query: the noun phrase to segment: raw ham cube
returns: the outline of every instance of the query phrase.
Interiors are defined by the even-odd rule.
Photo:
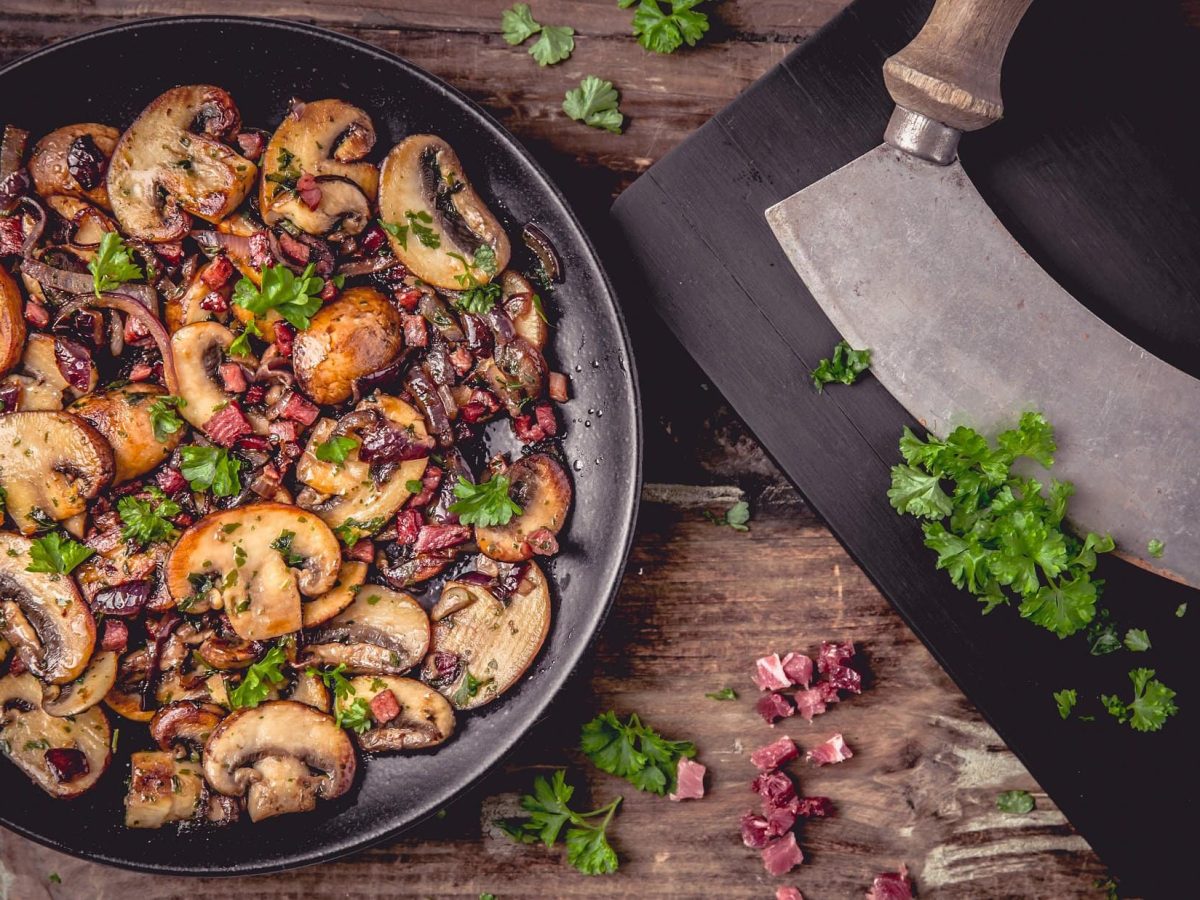
[[[777,771],[772,771],[759,774],[752,782],[751,787],[762,798],[764,809],[768,811],[779,808],[789,808],[793,806],[796,800],[795,787],[791,779],[784,773]]]
[[[865,895],[868,900],[912,900],[912,886],[906,866],[902,864],[899,872],[892,872],[882,873],[874,878],[871,889]]]
[[[788,886],[779,886],[776,892],[776,900],[804,900],[803,896],[797,888]]]
[[[797,711],[806,721],[811,722],[815,716],[826,712],[825,696],[819,686],[810,690],[796,692],[793,696]]]
[[[840,702],[837,686],[827,681],[820,681],[814,686],[813,690],[819,692],[820,696],[824,703],[829,704]]]
[[[766,818],[748,812],[743,817],[740,824],[743,844],[751,849],[762,849],[766,847],[770,840],[768,833],[769,824]]]
[[[806,818],[821,818],[831,816],[834,810],[831,800],[826,797],[805,797],[799,799],[796,806],[797,815]]]
[[[861,694],[861,675],[856,670],[846,666],[838,665],[829,665],[825,671],[826,682],[837,689],[856,694]]]
[[[680,757],[677,766],[677,787],[674,793],[669,794],[669,799],[673,801],[680,801],[690,799],[701,799],[704,795],[704,778],[706,771],[705,766],[685,757]]]
[[[813,661],[807,655],[796,653],[787,653],[782,660],[782,668],[785,675],[792,684],[801,685],[806,688],[810,687],[813,671]]]
[[[817,661],[817,670],[824,674],[831,665],[842,665],[855,655],[853,642],[846,642],[841,644],[830,642],[822,642]]]
[[[853,753],[845,743],[842,734],[835,734],[826,741],[806,753],[806,760],[818,766],[842,762],[852,757]]]
[[[765,771],[770,771],[795,758],[799,755],[798,750],[791,738],[786,736],[753,752],[750,757],[751,762],[759,769]]]
[[[780,719],[792,716],[795,710],[783,694],[771,693],[760,698],[756,704],[756,710],[771,727]]]
[[[756,661],[756,672],[753,679],[756,685],[763,691],[784,689],[793,685],[785,673],[779,655],[775,653],[761,658]]]
[[[796,821],[797,815],[789,808],[774,808],[767,812],[768,835],[772,837],[782,836],[792,829]]]
[[[796,842],[795,834],[790,832],[788,834],[775,840],[762,849],[761,853],[766,870],[772,875],[777,876],[787,873],[803,862],[804,857]]]

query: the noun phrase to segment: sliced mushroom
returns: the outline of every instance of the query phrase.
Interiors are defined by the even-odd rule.
[[[303,669],[297,673],[296,682],[286,698],[307,705],[324,713],[330,712],[331,706],[331,697],[328,689],[318,674],[307,669]]]
[[[105,705],[124,718],[139,722],[149,722],[155,714],[154,709],[143,709],[142,697],[143,689],[149,670],[149,652],[145,647],[126,654],[119,660],[117,682],[104,698]]]
[[[276,815],[313,810],[318,799],[333,799],[347,792],[353,783],[357,763],[351,740],[332,718],[302,703],[287,700],[266,702],[254,708],[239,710],[224,720],[211,734],[203,755],[203,770],[209,785],[226,796],[247,796],[247,809],[254,822]]]
[[[34,333],[29,335],[21,358],[21,373],[9,375],[5,382],[20,385],[21,393],[17,408],[21,411],[58,411],[63,409],[64,391],[74,398],[95,389],[98,379],[98,374],[93,364],[88,374],[87,391],[80,390],[71,385],[63,375],[58,365],[58,340],[50,335]]]
[[[176,296],[168,297],[164,306],[163,317],[168,330],[172,335],[185,325],[201,322],[218,321],[221,317],[216,313],[203,307],[202,303],[214,291],[204,280],[206,274],[218,264],[218,260],[210,260],[197,268],[187,286]],[[234,279],[230,279],[224,286],[215,292],[228,302],[232,294]],[[245,319],[250,319],[254,315],[237,306],[235,310],[246,313]]]
[[[117,231],[116,225],[110,218],[90,203],[75,197],[64,195],[55,195],[47,199],[47,205],[70,225],[70,243],[72,252],[82,259],[89,260],[94,257],[96,248],[106,232]]]
[[[142,549],[136,542],[114,538],[111,546],[95,541],[97,553],[84,562],[72,573],[86,601],[98,612],[129,616],[136,615],[143,606],[152,611],[162,611],[175,605],[161,582],[160,573],[170,547],[166,541],[154,542]]]
[[[354,411],[337,424],[327,419],[318,423],[311,434],[304,453],[297,462],[297,477],[305,486],[297,498],[299,506],[312,510],[334,529],[353,519],[365,531],[370,531],[369,523],[376,523],[380,527],[406,503],[412,493],[409,489],[410,482],[419,482],[427,465],[427,456],[379,465],[363,461],[359,456],[363,448],[364,432],[384,426],[401,433],[405,439],[418,446],[427,442],[427,433],[423,417],[410,405],[389,395],[375,394],[361,401]],[[316,450],[325,442],[336,436],[352,437],[359,442],[340,465],[316,459]]]
[[[6,270],[0,268],[0,375],[7,373],[21,358],[26,336],[26,329],[23,314],[23,300],[19,287]]]
[[[186,530],[172,551],[166,567],[167,587],[178,602],[192,597],[200,584],[224,608],[236,633],[246,641],[264,640],[296,631],[302,627],[301,594],[315,597],[333,588],[341,562],[340,547],[335,536],[321,519],[296,507],[266,502],[210,514]]]
[[[0,678],[0,750],[38,786],[52,796],[63,799],[79,796],[97,783],[111,761],[111,734],[108,722],[102,711],[94,707],[70,718],[53,717],[41,708],[41,685],[31,673]]]
[[[296,336],[293,347],[293,367],[301,388],[317,404],[339,404],[352,396],[355,381],[360,377],[380,371],[398,360],[404,351],[402,318],[397,308],[378,291],[369,287],[356,287],[345,290],[337,300],[322,307],[312,318],[310,327]]]
[[[256,661],[262,650],[261,645],[254,641],[246,641],[234,635],[223,635],[215,633],[208,636],[200,645],[196,652],[202,661],[216,670],[235,670],[247,668]]]
[[[105,179],[105,171],[120,136],[118,130],[106,125],[94,123],[82,123],[60,127],[41,138],[34,147],[29,158],[28,168],[38,194],[45,198],[55,195],[66,195],[86,200],[106,210],[111,209]]]
[[[182,440],[183,430],[166,435],[164,441],[158,440],[151,416],[151,409],[160,398],[166,396],[166,391],[157,385],[142,383],[132,383],[123,387],[97,394],[90,394],[76,401],[68,410],[93,426],[112,446],[115,466],[113,483],[120,483],[134,479],[150,471],[166,460]]]
[[[177,759],[169,752],[141,751],[131,754],[131,775],[125,800],[125,825],[130,828],[158,828],[171,823],[193,820],[202,815],[206,808],[205,787],[199,765],[190,761]]]
[[[458,158],[447,142],[433,135],[411,135],[391,150],[380,171],[379,210],[384,221],[406,229],[404,239],[389,233],[389,241],[396,256],[418,278],[441,289],[461,289],[465,282],[487,282],[509,264],[510,243],[501,225],[469,183]],[[414,222],[431,230],[432,237],[421,240]],[[485,246],[491,253],[478,253]]]
[[[435,686],[458,709],[472,709],[490,702],[505,692],[519,679],[536,657],[548,632],[551,619],[549,588],[543,573],[535,564],[530,563],[525,579],[529,588],[523,593],[515,592],[506,604],[497,599],[486,587],[461,581],[448,582],[432,611],[433,627],[431,646],[422,672],[424,680]]]
[[[422,606],[410,595],[375,585],[361,587],[353,602],[341,613],[310,634],[308,643],[298,653],[297,665],[326,666],[344,665],[348,674],[403,674],[422,660],[429,646],[430,634],[429,618]]]
[[[65,520],[84,512],[87,501],[95,497],[111,480],[114,468],[112,448],[96,429],[79,418],[61,411],[11,412],[0,417],[0,486],[7,496],[7,511],[22,534],[31,534],[51,523]]]
[[[500,280],[503,292],[502,299],[502,306],[512,320],[516,335],[540,351],[545,349],[549,333],[549,327],[538,304],[536,291],[531,283],[521,274],[512,270],[505,270],[502,274]]]
[[[329,99],[296,104],[274,133],[263,155],[263,177],[260,188],[260,204],[264,221],[270,226],[286,220],[308,234],[323,235],[337,229],[351,235],[360,233],[370,220],[370,198],[374,198],[378,188],[378,172],[373,164],[363,161],[374,145],[375,133],[370,117],[363,111],[341,100]],[[313,176],[320,191],[315,208],[304,201],[302,193],[296,190],[296,181],[303,175]]]
[[[449,702],[440,694],[426,685],[413,679],[385,675],[381,676],[362,676],[350,679],[354,694],[341,696],[337,702],[342,711],[361,697],[369,703],[385,691],[391,691],[399,710],[395,717],[379,723],[373,704],[371,714],[377,723],[368,730],[355,736],[362,750],[370,752],[407,751],[429,748],[442,743],[453,734],[455,726],[454,712]]]
[[[353,601],[360,587],[365,583],[368,567],[366,563],[355,561],[347,561],[342,563],[334,588],[314,599],[303,603],[302,608],[303,627],[307,629],[313,628],[329,620],[347,608]]]
[[[182,327],[174,333],[171,340],[181,396],[185,402],[179,409],[180,415],[194,427],[202,429],[215,413],[236,398],[225,391],[217,372],[234,338],[232,332],[222,324],[214,322],[198,322]],[[244,361],[249,365],[255,365],[254,359],[247,357]]]
[[[481,359],[476,371],[485,379],[489,386],[503,401],[510,416],[516,418],[526,412],[526,405],[531,401],[537,401],[544,396],[548,380],[548,367],[541,352],[526,340],[518,336],[496,348],[492,357]]]
[[[231,96],[222,89],[204,84],[174,87],[152,101],[120,138],[113,152],[107,175],[107,187],[113,211],[125,235],[148,241],[161,242],[180,240],[189,230],[191,214],[215,224],[238,208],[255,183],[257,167],[221,141],[237,133],[241,118]]]
[[[62,685],[43,685],[42,709],[53,716],[70,716],[75,715],[100,704],[115,684],[118,672],[118,653],[111,651],[103,651],[93,656],[86,669],[75,681]]]
[[[219,706],[191,701],[176,701],[160,708],[150,720],[149,732],[162,751],[171,751],[176,757],[197,759],[212,732],[225,716],[225,711]]]
[[[506,473],[510,481],[509,497],[523,510],[521,514],[513,517],[507,524],[489,527],[477,526],[474,532],[481,552],[494,559],[505,562],[516,562],[531,558],[535,554],[529,539],[543,529],[555,536],[562,528],[572,502],[572,487],[569,479],[559,463],[546,454],[533,454],[513,464]]]
[[[67,684],[80,677],[88,663],[95,645],[96,631],[93,616],[71,579],[62,575],[27,571],[33,541],[18,535],[0,532],[0,634],[13,645],[26,668],[43,681],[58,685]]]
[[[4,664],[12,650],[11,644],[7,640],[0,636],[0,665]]]

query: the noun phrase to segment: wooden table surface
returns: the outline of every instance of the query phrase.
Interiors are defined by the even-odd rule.
[[[810,900],[861,896],[875,873],[907,863],[924,898],[1102,896],[1103,865],[841,548],[658,322],[647,316],[634,290],[623,295],[642,375],[647,436],[644,502],[628,574],[592,657],[558,702],[502,768],[419,832],[347,859],[292,873],[231,880],[183,880],[129,873],[79,861],[0,830],[0,900],[47,898],[313,898],[589,896],[773,897],[777,884],[797,885]],[[569,62],[540,70],[523,49],[507,47],[497,31],[503,0],[298,0],[251,5],[233,0],[0,0],[0,63],[67,36],[137,17],[187,13],[247,13],[318,23],[369,41],[433,72],[483,104],[526,144],[559,182],[603,250],[609,243],[608,204],[627,184],[846,5],[844,0],[732,0],[712,5],[714,27],[700,47],[664,57],[645,52],[629,35],[630,14],[611,0],[531,0],[538,21],[575,27],[577,47]],[[805,793],[831,796],[838,816],[808,824],[799,840],[809,860],[788,878],[772,879],[738,837],[738,818],[757,803],[750,791],[750,750],[777,737],[753,712],[752,660],[766,651],[814,648],[822,640],[854,640],[870,668],[866,691],[809,724],[793,719],[778,727],[805,747],[841,731],[856,753],[852,761],[825,769],[794,768]],[[604,802],[618,792],[626,797],[611,832],[622,863],[618,875],[588,879],[567,866],[560,851],[513,844],[491,823],[512,812],[535,774],[565,765],[582,793]],[[701,802],[675,805],[591,768],[576,750],[579,726],[598,710],[636,711],[667,736],[693,739],[710,773],[710,794]],[[612,79],[621,90],[627,133],[613,136],[566,120],[560,110],[562,94],[586,73]],[[722,510],[743,496],[752,503],[753,521],[745,534],[709,524],[703,510]],[[995,794],[1014,787],[1033,791],[1038,808],[1023,818],[996,811]],[[740,691],[736,702],[711,702],[703,694],[728,685]]]

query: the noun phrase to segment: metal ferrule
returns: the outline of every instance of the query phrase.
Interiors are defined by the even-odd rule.
[[[885,130],[884,140],[889,145],[909,154],[938,165],[948,165],[955,160],[961,132],[926,116],[897,105]]]

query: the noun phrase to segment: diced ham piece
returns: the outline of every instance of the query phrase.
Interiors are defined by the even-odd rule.
[[[792,716],[796,710],[783,694],[773,692],[762,697],[756,703],[756,710],[769,725],[773,726],[780,719]]]
[[[244,393],[248,386],[246,375],[241,366],[235,363],[223,363],[219,368],[219,373],[226,391],[230,393]]]
[[[547,528],[542,528],[532,532],[527,541],[534,554],[540,556],[552,556],[558,553],[559,547],[555,534]]]
[[[825,671],[827,683],[837,689],[856,694],[861,694],[861,675],[856,670],[846,666],[838,665],[830,665]]]
[[[168,466],[158,470],[155,475],[155,481],[159,488],[168,494],[174,494],[188,487],[188,482],[179,470]]]
[[[423,296],[422,291],[416,288],[406,288],[393,291],[393,297],[398,305],[407,312],[413,312],[419,304]]]
[[[826,741],[806,753],[805,760],[819,766],[841,762],[851,758],[853,754],[846,744],[841,734],[835,734]]]
[[[567,375],[557,372],[550,372],[548,379],[548,394],[552,400],[561,403],[567,402],[569,398],[569,383]]]
[[[671,801],[678,801],[704,798],[704,778],[706,771],[705,766],[685,757],[680,757],[677,766],[676,778],[677,782],[676,791],[668,795]]]
[[[0,255],[21,255],[24,239],[23,226],[19,216],[0,217]]]
[[[248,238],[250,263],[253,268],[260,269],[264,267],[273,265],[275,261],[273,255],[269,236],[264,230],[253,234]]]
[[[136,363],[131,368],[129,375],[130,382],[143,382],[151,378],[154,374],[154,370],[151,365],[144,363]]]
[[[464,376],[470,371],[474,364],[474,360],[470,350],[464,346],[458,345],[449,355],[450,362],[459,376]]]
[[[309,262],[311,251],[309,246],[293,237],[286,232],[282,232],[279,236],[279,243],[282,253],[294,262],[302,264]]]
[[[796,812],[798,816],[806,818],[823,818],[833,815],[834,809],[832,802],[828,797],[804,797],[798,799]]]
[[[236,135],[236,140],[242,155],[246,158],[252,161],[256,161],[260,158],[264,148],[265,143],[264,138],[261,134],[254,132],[242,132]]]
[[[546,435],[542,428],[535,422],[533,416],[527,414],[523,414],[512,419],[513,428],[518,440],[524,443],[535,443],[544,439]]]
[[[408,509],[399,513],[395,521],[395,527],[397,534],[397,541],[403,545],[410,545],[415,543],[423,526],[423,517],[417,509]]]
[[[50,316],[49,312],[44,305],[31,300],[26,303],[24,309],[24,317],[27,322],[37,328],[43,328],[50,324]]]
[[[225,407],[213,414],[204,427],[205,434],[215,443],[226,448],[231,447],[237,442],[238,438],[253,432],[253,428],[236,402],[229,402]]]
[[[158,256],[171,266],[179,265],[183,261],[184,255],[184,250],[182,242],[167,242],[155,244],[153,249]]]
[[[768,836],[773,837],[778,837],[786,834],[794,826],[797,817],[795,812],[788,807],[779,807],[765,811],[768,824]]]
[[[202,268],[199,277],[202,282],[213,291],[219,290],[226,284],[233,273],[233,265],[226,256],[222,255],[216,257]]]
[[[851,641],[840,644],[832,642],[822,642],[817,661],[818,672],[825,673],[831,665],[842,665],[855,655],[854,645]]]
[[[293,442],[298,439],[298,432],[297,423],[293,421],[284,419],[278,419],[269,423],[268,430],[268,435],[280,443]],[[247,392],[245,400],[249,402],[251,393]]]
[[[756,672],[753,679],[755,683],[762,691],[773,690],[780,690],[791,686],[792,684],[784,671],[782,663],[777,653],[759,658],[756,662]]]
[[[763,771],[769,771],[778,768],[785,763],[798,757],[799,752],[795,744],[790,737],[785,736],[770,744],[762,747],[750,754],[750,760],[755,767]]]
[[[462,525],[426,525],[421,528],[414,546],[414,553],[422,553],[456,546],[470,540],[472,532],[470,528]]]
[[[765,817],[747,812],[741,820],[741,831],[743,843],[748,847],[754,849],[764,849],[770,841],[770,835],[768,834],[769,824]]]
[[[796,653],[787,653],[782,660],[782,667],[784,674],[792,684],[801,685],[806,688],[810,687],[813,671],[813,662],[807,655]]]
[[[804,900],[803,896],[797,888],[789,886],[779,886],[776,891],[776,900]]]
[[[906,866],[902,864],[899,872],[890,872],[882,873],[874,878],[871,889],[865,895],[868,900],[913,900],[912,886]]]
[[[546,436],[555,436],[557,433],[557,421],[553,407],[548,404],[539,404],[535,409],[536,422],[538,426]]]
[[[792,696],[796,706],[796,710],[806,721],[811,722],[815,716],[826,712],[826,705],[822,690],[818,687],[810,690],[798,691]]]
[[[311,210],[315,210],[320,204],[322,197],[322,190],[314,176],[309,173],[303,173],[296,183],[296,190],[301,201]]]
[[[115,651],[122,652],[127,648],[129,635],[128,627],[126,623],[117,619],[110,618],[105,620],[103,634],[101,642],[101,649],[105,651]]]
[[[374,560],[374,542],[370,539],[364,537],[357,541],[353,547],[347,549],[346,554],[347,558],[358,561],[370,563]]]
[[[428,343],[428,335],[425,318],[420,315],[403,315],[402,320],[403,333],[405,344],[410,347],[426,347]]]
[[[296,333],[296,329],[289,323],[282,321],[275,322],[274,331],[275,340],[274,344],[279,354],[285,357],[291,357],[293,350],[294,340]]]
[[[266,387],[261,384],[255,384],[248,387],[244,401],[248,405],[255,405],[263,402],[266,394]]]
[[[804,857],[796,842],[795,833],[790,833],[769,843],[761,852],[764,865],[769,874],[776,876],[785,874],[803,862]]]
[[[301,395],[295,392],[290,392],[280,407],[279,417],[295,421],[305,426],[309,426],[313,424],[320,414],[319,408]]]
[[[474,424],[484,417],[488,413],[483,404],[474,401],[470,401],[459,409],[461,419],[469,424]]]
[[[364,254],[369,255],[373,254],[381,248],[386,238],[384,230],[377,224],[373,224],[365,230],[360,238],[359,245]]]
[[[394,693],[389,689],[381,692],[369,701],[372,718],[379,724],[383,724],[396,718],[401,713],[401,707]]]
[[[229,306],[228,302],[220,292],[214,290],[209,292],[200,302],[200,308],[208,312],[220,315],[228,312]],[[130,320],[130,322],[137,322],[137,320]]]
[[[265,437],[259,435],[252,434],[240,438],[237,443],[238,450],[248,450],[266,453],[270,452],[271,448],[270,441]]]
[[[790,777],[779,771],[764,772],[754,778],[750,787],[759,795],[763,802],[764,809],[768,811],[779,808],[790,808],[794,806],[796,801],[795,786]]]

